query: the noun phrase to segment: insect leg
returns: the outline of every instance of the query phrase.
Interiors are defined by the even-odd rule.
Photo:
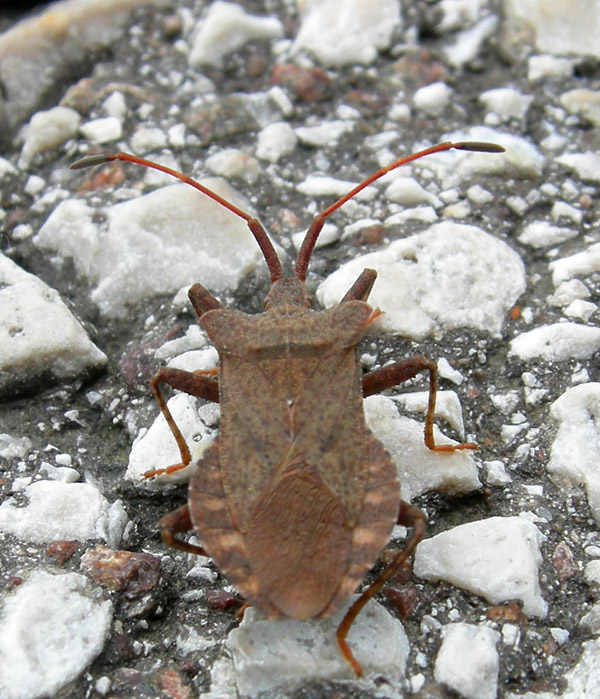
[[[177,538],[175,534],[189,531],[193,529],[193,525],[191,521],[188,505],[186,504],[168,514],[160,519],[158,524],[163,541],[166,545],[183,551],[189,553],[207,556],[205,550],[200,546],[188,543]]]
[[[358,677],[362,676],[362,669],[354,657],[346,641],[346,637],[353,622],[366,604],[385,584],[396,572],[412,553],[424,535],[426,523],[425,515],[417,508],[401,500],[397,524],[412,528],[412,532],[406,543],[405,547],[396,555],[392,561],[350,607],[336,631],[336,637],[342,654],[349,663]]]
[[[177,443],[181,457],[181,462],[162,469],[149,470],[143,474],[146,479],[163,473],[171,473],[182,469],[188,466],[191,460],[189,449],[181,432],[168,408],[158,383],[165,383],[176,389],[194,396],[200,397],[213,402],[219,402],[218,381],[206,372],[192,372],[171,368],[162,368],[150,379],[150,387],[162,413]]]
[[[413,377],[421,371],[428,371],[430,380],[429,391],[429,398],[425,421],[425,443],[428,448],[434,451],[450,452],[457,450],[470,450],[479,448],[473,443],[436,445],[434,440],[433,431],[437,386],[437,367],[435,363],[421,356],[416,356],[411,358],[403,359],[374,371],[363,377],[363,396],[366,397],[397,385]]]

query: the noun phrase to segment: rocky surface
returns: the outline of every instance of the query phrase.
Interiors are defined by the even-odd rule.
[[[600,15],[585,2],[532,0],[346,1],[322,1],[166,2],[67,0],[0,34],[1,123],[4,139],[0,156],[0,561],[0,695],[8,697],[82,697],[427,697],[456,692],[468,699],[592,697],[600,684],[600,540],[598,322],[600,247],[598,220],[600,93],[597,40]],[[308,287],[326,307],[337,302],[365,265],[379,270],[371,301],[382,312],[359,349],[365,372],[402,357],[423,353],[439,364],[436,442],[476,441],[478,452],[431,453],[422,442],[427,376],[365,401],[367,421],[398,467],[402,497],[424,509],[429,529],[411,568],[402,569],[353,624],[348,640],[366,672],[359,681],[336,650],[333,621],[269,622],[250,610],[241,624],[236,617],[241,601],[209,559],[168,550],[158,537],[157,520],[183,503],[190,468],[148,481],[144,472],[177,463],[180,453],[148,390],[148,378],[161,366],[211,371],[217,355],[195,322],[185,294],[198,281],[230,307],[256,314],[268,289],[267,270],[243,220],[162,173],[113,162],[85,172],[68,169],[81,156],[124,150],[186,172],[264,222],[284,262],[292,261],[311,219],[374,171],[411,152],[445,140],[488,140],[505,146],[505,154],[445,152],[392,171],[329,217],[309,268]],[[169,403],[197,461],[218,433],[218,406],[176,394]],[[389,547],[400,548],[407,532],[397,527]]]

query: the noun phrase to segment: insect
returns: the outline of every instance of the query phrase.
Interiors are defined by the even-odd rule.
[[[190,482],[187,503],[160,520],[159,527],[164,543],[183,551],[209,556],[243,596],[269,618],[320,619],[337,612],[377,560],[396,523],[413,529],[403,549],[350,607],[336,632],[340,650],[358,677],[363,673],[345,638],[358,613],[412,553],[425,531],[425,515],[417,508],[401,500],[395,465],[365,423],[362,398],[383,391],[424,371],[429,373],[429,401],[425,421],[425,444],[431,451],[475,450],[475,443],[440,445],[434,443],[433,424],[436,395],[436,364],[421,356],[403,359],[362,376],[357,345],[379,312],[366,303],[377,272],[365,268],[337,306],[316,311],[304,284],[310,257],[326,219],[361,190],[391,170],[430,154],[453,149],[499,153],[502,147],[480,142],[446,142],[404,157],[374,173],[314,218],[299,250],[293,271],[285,271],[261,222],[182,173],[125,153],[87,157],[70,166],[76,169],[117,160],[157,169],[189,184],[245,221],[263,254],[272,282],[261,314],[251,315],[225,308],[202,284],[193,284],[188,294],[200,324],[220,354],[219,373],[162,368],[150,381],[151,389],[178,445],[182,462],[144,474],[148,477],[186,467],[191,461],[190,451],[162,396],[161,384],[221,405],[219,436],[198,461]],[[187,543],[176,535],[195,529],[202,546]]]

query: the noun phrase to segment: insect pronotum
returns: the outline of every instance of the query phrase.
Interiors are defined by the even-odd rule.
[[[366,302],[376,278],[376,271],[365,268],[337,306],[315,311],[305,285],[308,264],[325,220],[364,188],[392,170],[426,155],[454,149],[495,153],[504,151],[499,145],[476,142],[445,142],[399,159],[374,173],[315,217],[307,230],[293,270],[285,271],[261,222],[189,177],[161,165],[124,153],[86,157],[70,166],[75,169],[117,160],[154,168],[191,185],[245,221],[263,254],[272,284],[264,302],[265,311],[255,316],[227,309],[201,284],[193,284],[188,294],[201,325],[219,352],[219,372],[191,372],[162,367],[149,384],[177,443],[182,462],[144,474],[147,478],[186,467],[191,461],[190,451],[166,404],[160,384],[221,404],[219,436],[197,463],[189,485],[187,503],[159,521],[163,542],[184,551],[210,556],[239,592],[268,617],[304,619],[329,617],[341,607],[379,557],[396,523],[413,528],[404,548],[350,606],[336,632],[339,649],[359,677],[363,673],[346,640],[349,629],[363,607],[397,571],[425,534],[425,517],[419,509],[401,500],[395,465],[365,424],[362,399],[396,385],[426,370],[430,376],[429,401],[425,421],[425,445],[437,452],[476,448],[475,443],[436,445],[432,434],[436,394],[436,364],[423,357],[408,357],[362,376],[356,346],[377,314]],[[202,545],[189,544],[175,535],[195,529]]]

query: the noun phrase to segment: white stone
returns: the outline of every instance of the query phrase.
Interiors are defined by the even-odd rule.
[[[24,142],[19,161],[19,168],[27,169],[35,154],[54,148],[70,138],[74,137],[77,133],[81,117],[76,111],[67,107],[57,106],[45,111],[39,111],[34,114],[24,129]]]
[[[503,394],[494,392],[490,395],[490,399],[493,405],[505,415],[510,415],[516,410],[519,403],[519,393],[516,391],[511,391]],[[492,387],[491,391],[495,391],[495,387]]]
[[[323,620],[264,620],[254,607],[247,609],[239,627],[230,632],[227,643],[234,660],[238,691],[245,696],[256,696],[261,692],[299,683],[305,684],[312,679],[355,680],[354,672],[341,654],[335,636],[335,631],[347,607],[334,616]],[[372,599],[356,618],[347,636],[348,645],[363,670],[366,680],[385,678],[391,687],[400,682],[404,675],[409,648],[408,640],[401,623]],[[378,684],[379,692],[384,688]]]
[[[584,153],[569,153],[556,157],[555,161],[564,166],[570,170],[574,170],[582,181],[600,182],[600,154],[592,151],[588,151]]]
[[[16,437],[5,433],[0,433],[0,458],[7,460],[24,458],[32,446],[31,440],[25,436],[20,436]]]
[[[240,6],[234,3],[217,1],[210,4],[208,10],[199,23],[198,29],[189,56],[189,63],[192,68],[199,69],[205,65],[222,66],[225,56],[240,48],[249,41],[257,39],[273,39],[282,37],[284,33],[283,27],[280,21],[273,17],[260,17],[248,13]]]
[[[586,299],[590,297],[590,292],[583,282],[577,279],[572,279],[559,283],[554,294],[548,298],[549,303],[555,306],[564,307],[570,305],[573,301],[581,299]]]
[[[600,349],[600,328],[568,322],[542,326],[516,336],[510,343],[509,355],[515,355],[524,360],[539,358],[549,361],[565,361],[571,359],[587,359]]]
[[[373,324],[385,332],[397,332],[417,340],[433,335],[443,329],[459,327],[474,327],[495,334],[499,333],[507,312],[525,289],[525,275],[523,263],[518,255],[501,241],[478,228],[446,221],[432,226],[423,233],[393,242],[383,250],[358,257],[339,268],[322,283],[316,293],[323,306],[331,306],[338,302],[365,268],[374,268],[379,274],[370,297],[369,303],[384,313]]]
[[[125,476],[126,479],[151,488],[156,484],[169,483],[177,483],[188,481],[198,462],[202,457],[206,449],[216,438],[219,412],[217,404],[207,404],[197,407],[197,399],[184,393],[179,393],[170,399],[167,405],[187,444],[191,454],[191,462],[187,467],[169,474],[161,474],[150,480],[144,478],[144,473],[151,470],[164,468],[181,463],[181,456],[174,437],[162,414],[159,414],[150,428],[141,432],[133,443]]]
[[[215,369],[218,364],[218,357],[216,349],[213,347],[203,349],[186,351],[170,360],[166,366],[191,372],[199,370],[204,370]]]
[[[437,360],[438,373],[439,377],[447,379],[451,381],[456,385],[460,385],[464,382],[464,377],[461,372],[453,367],[446,358],[443,357]]]
[[[71,192],[60,187],[53,187],[49,189],[33,202],[29,210],[34,213],[45,213],[47,209],[57,205],[61,201],[69,197]]]
[[[210,345],[204,331],[197,325],[190,325],[187,329],[182,337],[178,337],[173,340],[169,340],[156,349],[154,353],[154,358],[163,365],[167,361],[169,365],[179,369],[183,367],[177,365],[186,361],[180,362],[181,358],[191,354],[198,356],[199,365],[195,368],[204,370],[216,368],[218,361],[218,357],[216,349]]]
[[[119,140],[122,135],[122,123],[121,119],[115,116],[107,116],[109,117],[100,118],[89,121],[81,125],[79,129],[84,138],[94,143],[103,144]]]
[[[540,51],[558,55],[591,55],[600,58],[600,47],[597,38],[600,33],[600,5],[588,0],[554,0],[550,3],[545,0],[507,0],[503,8],[508,18],[514,18],[528,24],[534,33],[536,45]]]
[[[245,154],[237,148],[226,148],[215,153],[205,160],[205,167],[215,174],[223,177],[227,179],[236,178],[243,179],[250,183],[254,182],[258,176],[260,171],[258,161],[254,158]]]
[[[94,273],[95,261],[101,249],[101,233],[92,220],[95,211],[82,200],[68,199],[58,205],[43,225],[33,241],[37,246],[43,249],[55,249],[50,244],[56,235],[55,243],[61,243],[61,256],[75,259],[79,273],[89,277]]]
[[[419,221],[426,224],[434,224],[439,218],[435,210],[430,206],[420,206],[417,207],[406,209],[390,216],[385,219],[384,224],[386,228],[392,225],[403,225],[408,221]]]
[[[344,134],[350,132],[354,127],[354,122],[346,120],[330,120],[313,125],[298,127],[294,130],[297,137],[300,142],[309,146],[320,147],[335,144]]]
[[[42,570],[37,570],[30,573],[25,582],[10,593],[5,593],[0,620],[0,695],[5,699],[35,699],[42,696],[55,696],[59,690],[79,675],[100,653],[109,634],[112,617],[112,602],[103,600],[98,590],[91,590],[88,579],[83,575],[72,573],[54,575]]]
[[[431,116],[436,116],[442,113],[450,101],[454,91],[444,82],[435,82],[418,89],[413,96],[413,102],[415,107],[423,111]]]
[[[487,470],[487,474],[486,483],[490,485],[501,486],[511,482],[512,480],[511,476],[507,473],[504,464],[500,461],[495,460],[483,462]]]
[[[411,117],[411,111],[409,105],[402,103],[396,103],[391,105],[389,109],[387,114],[388,118],[398,122],[402,124],[409,124]]]
[[[95,287],[90,297],[105,315],[124,316],[128,302],[134,303],[153,295],[172,292],[199,282],[215,293],[236,287],[242,277],[263,261],[260,251],[244,220],[185,184],[176,184],[161,188],[138,198],[109,206],[105,211],[108,229],[103,231],[91,221],[92,210],[80,201],[67,200],[57,207],[43,225],[34,241],[41,248],[55,250],[63,257],[72,257],[78,273],[86,276]],[[251,206],[237,191],[220,179],[208,177],[200,182],[249,214],[253,213]]]
[[[228,656],[223,655],[217,657],[216,661],[212,664],[210,679],[210,690],[201,694],[201,699],[223,699],[236,696],[238,691],[236,685],[234,667],[232,659]]]
[[[552,273],[552,280],[557,287],[561,282],[572,279],[575,277],[588,275],[594,272],[600,271],[600,243],[596,243],[584,250],[571,256],[559,259],[554,261],[549,264],[549,268]]]
[[[286,122],[275,122],[268,125],[259,132],[256,152],[257,158],[271,162],[276,162],[293,151],[297,142],[297,137],[292,127]]]
[[[442,644],[435,660],[434,677],[437,682],[450,688],[466,699],[496,699],[498,688],[499,656],[496,646],[501,634],[489,628],[465,623],[457,623],[444,626],[442,630]]]
[[[560,98],[561,105],[571,113],[578,114],[595,126],[600,126],[600,91],[587,89],[574,89],[562,94]]]
[[[362,140],[365,147],[377,153],[379,159],[381,160],[380,152],[384,152],[390,147],[396,150],[400,136],[399,132],[397,128],[392,128],[373,133],[368,135]],[[360,119],[360,111],[356,114],[352,115],[346,114],[343,118],[350,118],[354,120]]]
[[[114,91],[105,99],[102,105],[104,110],[108,116],[117,117],[120,121],[127,115],[127,106],[125,98],[122,92],[118,91]]]
[[[558,431],[552,445],[548,471],[563,477],[575,484],[583,484],[586,488],[589,504],[596,521],[600,524],[600,475],[597,470],[600,459],[600,383],[592,382],[570,388],[551,405],[550,414],[559,423]]]
[[[441,200],[432,193],[423,188],[413,177],[395,177],[385,190],[385,194],[386,198],[404,206],[416,206],[422,204],[428,204],[435,208],[439,208],[443,206]]]
[[[493,517],[461,525],[421,542],[415,551],[414,574],[431,581],[442,579],[482,597],[494,604],[516,599],[523,601],[523,611],[529,616],[544,618],[547,612],[547,604],[542,598],[538,580],[538,570],[542,560],[540,548],[543,537],[534,524],[522,517]]]
[[[56,292],[34,276],[24,271],[8,258],[0,254],[0,371],[6,378],[2,381],[6,386],[25,382],[48,371],[60,380],[78,376],[87,369],[101,367],[108,359],[91,341],[81,325],[69,311]]]
[[[135,129],[130,141],[133,152],[137,155],[142,156],[150,152],[159,150],[167,146],[167,136],[163,130],[157,127],[146,126],[142,126]]]
[[[499,19],[495,14],[489,14],[474,25],[458,33],[454,42],[444,48],[444,53],[448,61],[453,67],[458,68],[471,61],[477,57],[483,44],[489,37],[493,35],[498,25]]]
[[[12,229],[10,237],[12,241],[22,241],[27,239],[33,235],[33,228],[28,224],[18,224]]]
[[[340,239],[340,231],[336,225],[329,223],[325,223],[317,240],[315,245],[315,249],[325,247]],[[302,244],[306,236],[306,231],[302,231],[297,233],[292,234],[292,242],[296,250],[300,250]]]
[[[57,467],[47,462],[41,462],[39,469],[39,474],[47,476],[49,480],[53,480],[68,483],[73,483],[79,481],[81,476],[77,470],[69,467]]]
[[[597,305],[593,303],[580,299],[576,299],[564,309],[564,312],[567,317],[580,320],[586,323],[589,319],[597,310]]]
[[[579,626],[584,633],[592,635],[600,635],[600,602],[596,602],[587,613],[582,616],[579,622]]]
[[[467,195],[470,201],[477,205],[482,206],[489,203],[493,201],[494,195],[490,192],[479,185],[472,185],[467,191]]]
[[[186,127],[184,123],[179,123],[168,128],[167,135],[168,144],[172,147],[177,149],[181,149],[185,147],[186,141]]]
[[[554,226],[546,221],[533,221],[525,226],[518,238],[519,242],[537,249],[557,245],[578,235],[578,231],[571,228]]]
[[[46,181],[41,177],[37,175],[30,175],[27,179],[24,189],[24,191],[32,196],[39,194],[46,186]]]
[[[435,490],[451,495],[462,494],[478,489],[481,485],[478,476],[477,465],[471,452],[467,450],[460,450],[452,452],[434,452],[427,448],[424,441],[424,424],[400,415],[394,401],[386,396],[369,396],[364,402],[365,413],[368,426],[383,444],[396,465],[400,487],[401,498],[409,502],[424,492]],[[438,428],[434,425],[434,441],[441,444],[456,443],[443,435]],[[436,409],[436,416],[441,414]],[[459,422],[462,426],[462,415]]]
[[[285,117],[291,117],[294,113],[294,105],[287,93],[280,85],[273,85],[266,93],[269,97],[277,106]]]
[[[163,343],[155,350],[154,357],[161,362],[175,358],[183,353],[187,353],[191,350],[201,350],[210,347],[208,339],[202,329],[197,325],[194,324],[187,327],[184,335]],[[217,365],[214,363],[210,365],[197,367],[201,369],[210,368]],[[216,362],[216,350],[211,347],[211,351],[214,352]]]
[[[584,575],[585,579],[588,584],[592,584],[600,587],[600,559],[595,559],[586,564],[584,571]]]
[[[296,190],[308,196],[319,197],[333,196],[334,197],[342,197],[352,190],[358,183],[343,180],[329,176],[313,175],[309,175],[305,180],[297,185]],[[359,201],[373,199],[377,194],[377,190],[373,187],[367,187],[357,194],[355,198]]]
[[[561,58],[550,55],[533,55],[528,60],[528,79],[534,81],[550,77],[566,78],[571,76],[574,68],[577,62],[574,58]]]
[[[442,20],[439,25],[439,30],[443,32],[462,28],[471,24],[477,20],[482,6],[482,0],[441,0],[439,7],[442,13]]]
[[[509,209],[516,215],[521,217],[525,214],[529,207],[528,203],[521,197],[515,196],[509,196],[506,200],[506,204]]]
[[[301,23],[293,47],[294,51],[306,50],[314,55],[319,62],[327,66],[340,66],[358,63],[368,65],[376,59],[378,50],[389,48],[393,32],[400,23],[400,3],[396,0],[379,0],[375,3],[368,0],[346,0],[342,3],[337,0],[303,0],[301,10]]]
[[[70,483],[43,480],[32,483],[24,491],[29,501],[27,507],[18,507],[16,502],[10,497],[0,505],[0,530],[14,535],[24,541],[43,543],[59,540],[70,540],[85,541],[90,539],[101,538],[114,548],[119,545],[127,517],[119,500],[111,505],[96,487],[86,483]]]
[[[467,201],[459,201],[446,206],[443,210],[443,215],[448,218],[459,220],[463,219],[470,215],[471,211],[471,207]]]
[[[583,218],[583,212],[580,210],[562,201],[558,201],[553,204],[551,211],[551,218],[557,223],[565,220],[579,227]]]
[[[569,632],[565,629],[557,627],[551,627],[550,631],[553,638],[559,645],[563,645],[569,640],[570,636]]]
[[[99,677],[94,686],[94,689],[102,696],[106,696],[109,692],[112,686],[110,678],[106,676]]]
[[[545,182],[539,186],[539,191],[546,196],[549,200],[556,199],[560,194],[560,190],[557,186],[550,182]]]
[[[512,88],[496,88],[482,92],[479,98],[487,110],[494,113],[499,116],[502,121],[508,121],[511,119],[523,120],[533,100],[532,96],[523,94]]]
[[[362,218],[357,220],[350,223],[344,227],[344,232],[342,238],[346,239],[353,236],[358,233],[365,228],[367,228],[380,225],[381,221],[377,219],[367,218]]]

